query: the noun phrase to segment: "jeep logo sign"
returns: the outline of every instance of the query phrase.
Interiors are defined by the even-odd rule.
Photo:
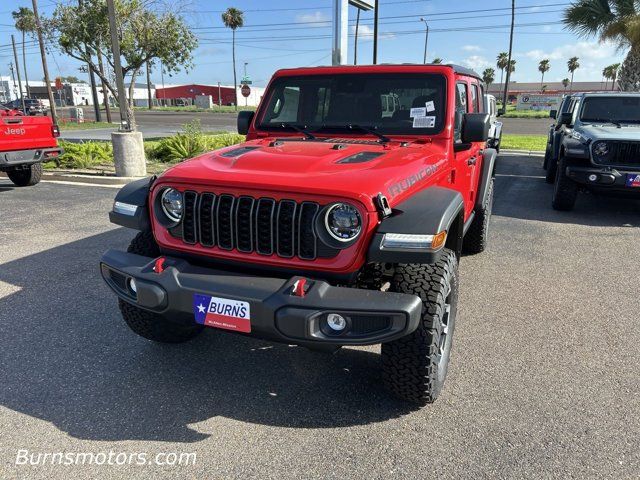
[[[24,135],[27,131],[23,128],[15,128],[7,127],[5,131],[4,132],[5,135]]]

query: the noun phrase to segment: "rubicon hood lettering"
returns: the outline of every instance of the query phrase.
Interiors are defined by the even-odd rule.
[[[391,198],[395,197],[409,188],[416,183],[424,179],[433,175],[438,169],[438,165],[429,165],[421,169],[415,174],[413,174],[389,186],[388,191],[390,199]]]

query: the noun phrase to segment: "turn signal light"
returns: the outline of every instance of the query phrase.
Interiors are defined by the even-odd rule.
[[[433,237],[433,238],[431,246],[432,249],[436,250],[442,247],[446,241],[447,233],[446,231],[442,231]]]

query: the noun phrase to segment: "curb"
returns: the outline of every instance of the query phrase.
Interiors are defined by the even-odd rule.
[[[146,177],[120,177],[100,175],[63,173],[53,172],[48,172],[44,171],[42,177],[42,181],[60,181],[100,185],[123,185]],[[6,177],[5,173],[0,172],[0,177]]]
[[[536,156],[544,157],[544,152],[539,151],[527,150],[505,149],[501,149],[499,155],[504,153],[506,154],[519,155]]]

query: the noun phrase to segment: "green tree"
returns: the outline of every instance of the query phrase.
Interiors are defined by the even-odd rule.
[[[36,29],[35,17],[33,11],[26,7],[18,7],[20,8],[16,11],[11,12],[15,23],[15,27],[22,35],[22,49],[23,69],[25,78],[27,97],[31,97],[29,84],[25,48],[25,42],[26,34],[33,35]]]
[[[567,78],[566,78],[561,81],[563,82],[561,82],[564,88],[565,92],[570,82],[571,81]]]
[[[69,76],[64,76],[60,77],[62,82],[65,83],[82,83],[86,84],[87,82],[78,78],[78,77],[71,75]]]
[[[567,65],[568,71],[569,71],[571,75],[570,85],[570,92],[572,92],[574,73],[580,66],[578,57],[572,57],[568,60]]]
[[[624,91],[640,91],[640,2],[631,0],[579,0],[567,9],[564,15],[563,22],[567,28],[584,37],[598,36],[601,41],[614,41],[619,48],[624,50],[629,49],[626,57],[619,72],[619,88]]]
[[[443,60],[442,58],[438,57],[437,57],[433,59],[431,63],[434,64],[442,64]]]
[[[483,71],[482,76],[483,80],[487,87],[494,82],[495,78],[495,70],[492,68],[487,68]]]
[[[234,98],[235,110],[237,111],[238,100],[237,95],[237,78],[236,69],[235,46],[235,38],[236,30],[244,25],[244,17],[242,11],[233,7],[229,7],[222,15],[222,20],[225,26],[232,30],[232,55],[233,67],[234,89]]]
[[[499,53],[496,59],[497,61],[496,65],[499,70],[501,70],[501,78],[500,83],[503,84],[503,78],[504,72],[507,67],[508,63],[508,52],[502,52],[500,53]]]
[[[611,89],[614,90],[618,73],[620,69],[620,63],[616,63],[608,66],[603,69],[603,76],[608,80],[612,80],[612,85]]]
[[[175,73],[184,68],[188,70],[192,64],[192,52],[197,46],[197,39],[180,16],[172,12],[160,13],[153,8],[152,2],[139,0],[117,0],[115,4],[118,21],[123,75],[129,79],[127,104],[119,107],[126,109],[128,117],[131,121],[131,127],[135,130],[135,120],[133,110],[133,93],[137,76],[146,62],[157,59],[163,63],[164,72]],[[51,20],[47,22],[50,39],[56,38],[62,52],[82,62],[87,63],[110,91],[114,97],[118,98],[115,80],[97,65],[98,54],[105,58],[113,71],[114,65],[110,49],[105,47],[110,44],[109,24],[105,0],[84,0],[81,6],[58,4]]]
[[[515,67],[516,63],[516,60],[514,59],[512,59],[510,65],[510,70],[509,68],[510,73],[514,73],[516,69]],[[506,69],[506,66],[505,67]]]
[[[549,59],[544,59],[539,62],[538,69],[541,73],[542,74],[541,81],[541,89],[544,82],[544,74],[550,70],[550,63]]]

